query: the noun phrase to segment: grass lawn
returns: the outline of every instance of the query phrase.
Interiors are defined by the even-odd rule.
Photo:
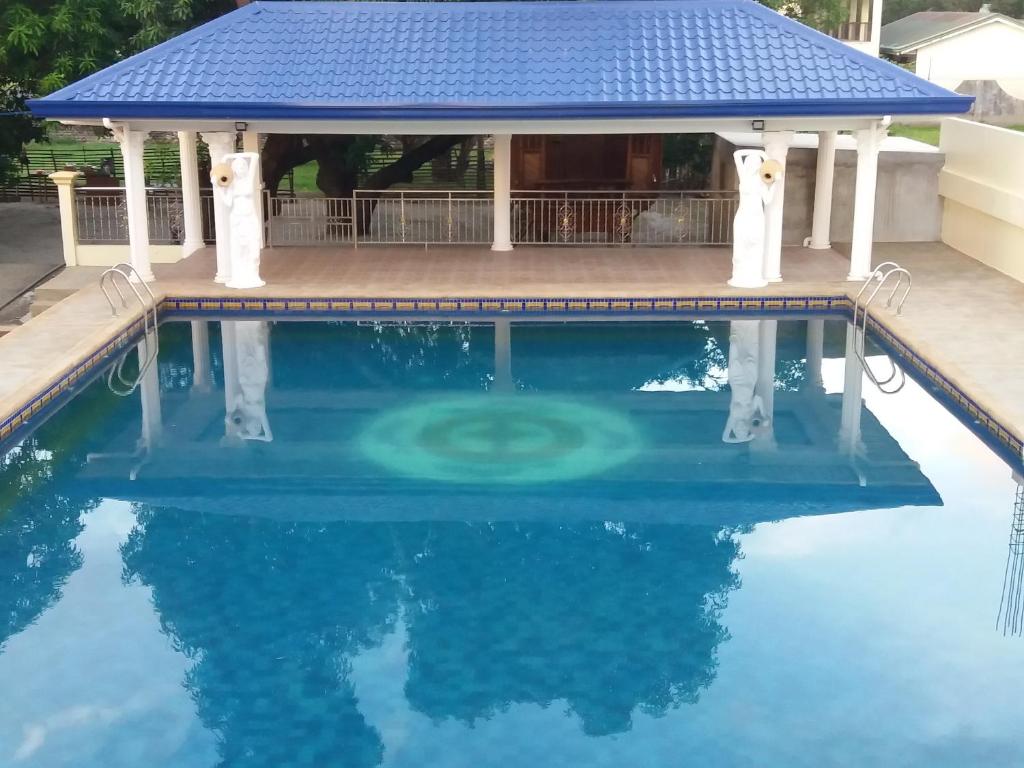
[[[939,146],[939,140],[940,130],[939,126],[893,124],[889,129],[889,135],[904,137],[916,140],[936,146]],[[1006,127],[1012,130],[1024,132],[1024,125],[1012,125]]]

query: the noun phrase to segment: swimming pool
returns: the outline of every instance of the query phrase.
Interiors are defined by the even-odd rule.
[[[1018,697],[1024,688],[1024,506],[1020,467],[998,454],[914,380],[885,395],[862,375],[844,319],[756,317],[709,321],[281,322],[254,320],[167,322],[161,327],[159,357],[132,393],[118,397],[101,377],[5,454],[0,477],[0,766],[195,766],[944,766],[1024,764]],[[871,355],[875,372],[889,371],[883,356]]]

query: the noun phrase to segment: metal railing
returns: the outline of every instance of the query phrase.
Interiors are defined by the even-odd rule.
[[[537,190],[511,193],[511,238],[517,245],[729,245],[739,196],[735,191],[655,191],[633,192]],[[440,244],[487,244],[493,241],[493,192],[481,190],[358,190],[347,197],[265,197],[267,243],[272,246]],[[128,242],[127,206],[123,187],[80,187],[75,190],[75,211],[78,241],[84,244],[122,244]],[[185,237],[181,189],[156,187],[146,190],[149,241],[153,244],[179,244]],[[213,190],[202,189],[200,195],[204,241],[215,242]]]
[[[840,40],[846,42],[871,42],[872,25],[870,21],[848,21],[840,24],[832,31],[831,35]]]
[[[709,245],[731,244],[733,219],[739,202],[735,191],[670,191],[629,192],[544,190],[540,191],[513,191],[511,198],[511,236],[515,244]],[[358,190],[350,197],[316,198],[269,198],[268,203],[268,243],[275,246],[337,244],[487,244],[493,241],[493,197],[491,191],[451,190]]]
[[[579,191],[543,191],[514,192],[512,198],[512,241],[521,244],[588,244],[599,243],[619,245],[723,245],[731,243],[733,222],[738,204],[738,194],[733,191],[645,191],[641,192]]]
[[[99,278],[99,285],[111,309],[112,315],[117,316],[120,310],[129,307],[128,299],[122,286],[128,287],[143,310],[143,336],[139,346],[139,367],[135,376],[125,375],[124,366],[132,349],[127,349],[111,367],[107,377],[108,388],[115,394],[123,397],[132,394],[138,387],[148,369],[156,359],[159,351],[157,302],[154,295],[133,265],[126,263],[120,263],[105,270]],[[108,289],[108,285],[114,288],[118,296],[119,301],[115,303]],[[137,285],[142,285],[146,297],[138,290]]]
[[[888,375],[883,378],[879,377],[867,361],[865,351],[868,321],[870,306],[878,294],[894,274],[897,278],[886,302],[886,307],[891,309],[905,277],[906,287],[896,304],[896,314],[900,315],[912,287],[912,279],[909,271],[892,262],[884,262],[876,267],[866,280],[855,298],[853,316],[853,320],[856,331],[855,340],[855,350],[864,371],[872,383],[884,394],[893,394],[901,390],[906,382],[906,375],[891,356],[888,357],[891,369]],[[868,296],[864,299],[867,290],[877,279],[878,283]]]
[[[78,242],[85,244],[128,244],[128,227],[125,191],[123,187],[80,187],[75,189],[75,211]],[[149,242],[153,244],[180,244],[184,238],[184,214],[181,189],[154,187],[146,190]],[[204,189],[200,191],[200,200],[204,242],[211,243],[215,240],[212,190]]]

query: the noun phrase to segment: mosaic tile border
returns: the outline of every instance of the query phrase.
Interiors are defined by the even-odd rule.
[[[303,317],[329,316],[340,317],[373,314],[406,316],[447,314],[473,316],[507,313],[567,316],[590,314],[728,314],[748,312],[761,314],[812,313],[836,313],[852,319],[853,304],[848,296],[817,295],[800,297],[756,296],[731,297],[703,296],[622,298],[598,297],[515,298],[511,297],[468,298],[300,298],[296,297],[240,298],[166,297],[159,304],[161,320],[178,316],[250,314]],[[1018,462],[1024,460],[1024,443],[925,359],[874,317],[870,317],[867,328],[882,345],[912,367],[920,377],[956,407]],[[51,412],[77,392],[88,373],[143,332],[141,317],[83,360],[66,370],[56,381],[0,423],[0,444],[12,439],[47,412]]]
[[[140,317],[86,357],[65,370],[55,381],[38,393],[26,404],[0,422],[0,450],[9,441],[13,441],[35,426],[73,397],[85,384],[89,383],[113,354],[131,345],[133,341],[144,332],[143,318]]]
[[[850,311],[852,304],[847,296],[818,295],[802,297],[749,297],[687,296],[670,298],[650,297],[637,298],[591,297],[525,298],[513,297],[460,298],[243,298],[168,297],[161,302],[160,311],[169,317],[179,314],[205,314],[228,315],[240,312],[257,312],[266,314],[343,315],[368,313],[405,314],[456,314],[483,315],[495,313],[539,314],[660,313],[717,313],[752,312],[765,313]]]

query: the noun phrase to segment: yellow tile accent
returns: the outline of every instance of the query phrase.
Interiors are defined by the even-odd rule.
[[[463,301],[461,305],[462,310],[467,311],[479,311],[480,307],[480,302],[476,301]]]
[[[545,308],[545,303],[542,301],[526,301],[525,306],[526,310],[531,311],[543,311]]]
[[[373,303],[366,301],[351,301],[353,311],[368,311],[373,309]]]
[[[609,307],[609,302],[605,301],[595,300],[589,301],[589,306],[591,310],[607,310]]]
[[[288,301],[287,304],[287,309],[291,311],[306,311],[308,307],[307,302],[303,301]]]
[[[243,303],[240,301],[232,301],[224,300],[222,304],[223,309],[237,311],[243,309]]]
[[[442,301],[438,303],[440,311],[457,311],[459,306],[458,302],[452,301]]]
[[[396,301],[395,306],[396,310],[401,311],[414,311],[416,307],[415,303],[410,301]]]
[[[497,311],[501,309],[501,302],[493,301],[484,301],[481,305],[485,311]]]
[[[266,301],[265,304],[267,310],[284,310],[286,307],[285,303],[281,301]]]
[[[674,307],[674,303],[669,300],[658,300],[660,301],[655,301],[654,306],[655,310],[662,311],[671,311]]]
[[[330,304],[332,310],[343,311],[351,311],[352,307],[351,302],[347,301],[331,301]]]
[[[632,306],[636,309],[641,310],[649,310],[653,308],[653,302],[649,301],[634,301]]]
[[[431,301],[419,301],[418,304],[418,309],[421,311],[432,311],[437,309],[437,302]]]
[[[726,299],[721,299],[719,302],[719,309],[739,309],[742,307],[742,303],[738,300]]]
[[[243,302],[245,309],[254,310],[262,310],[264,305],[262,301],[247,301]]]
[[[210,300],[206,301],[201,301],[199,306],[203,309],[215,310],[220,309],[221,305],[221,301]]]

